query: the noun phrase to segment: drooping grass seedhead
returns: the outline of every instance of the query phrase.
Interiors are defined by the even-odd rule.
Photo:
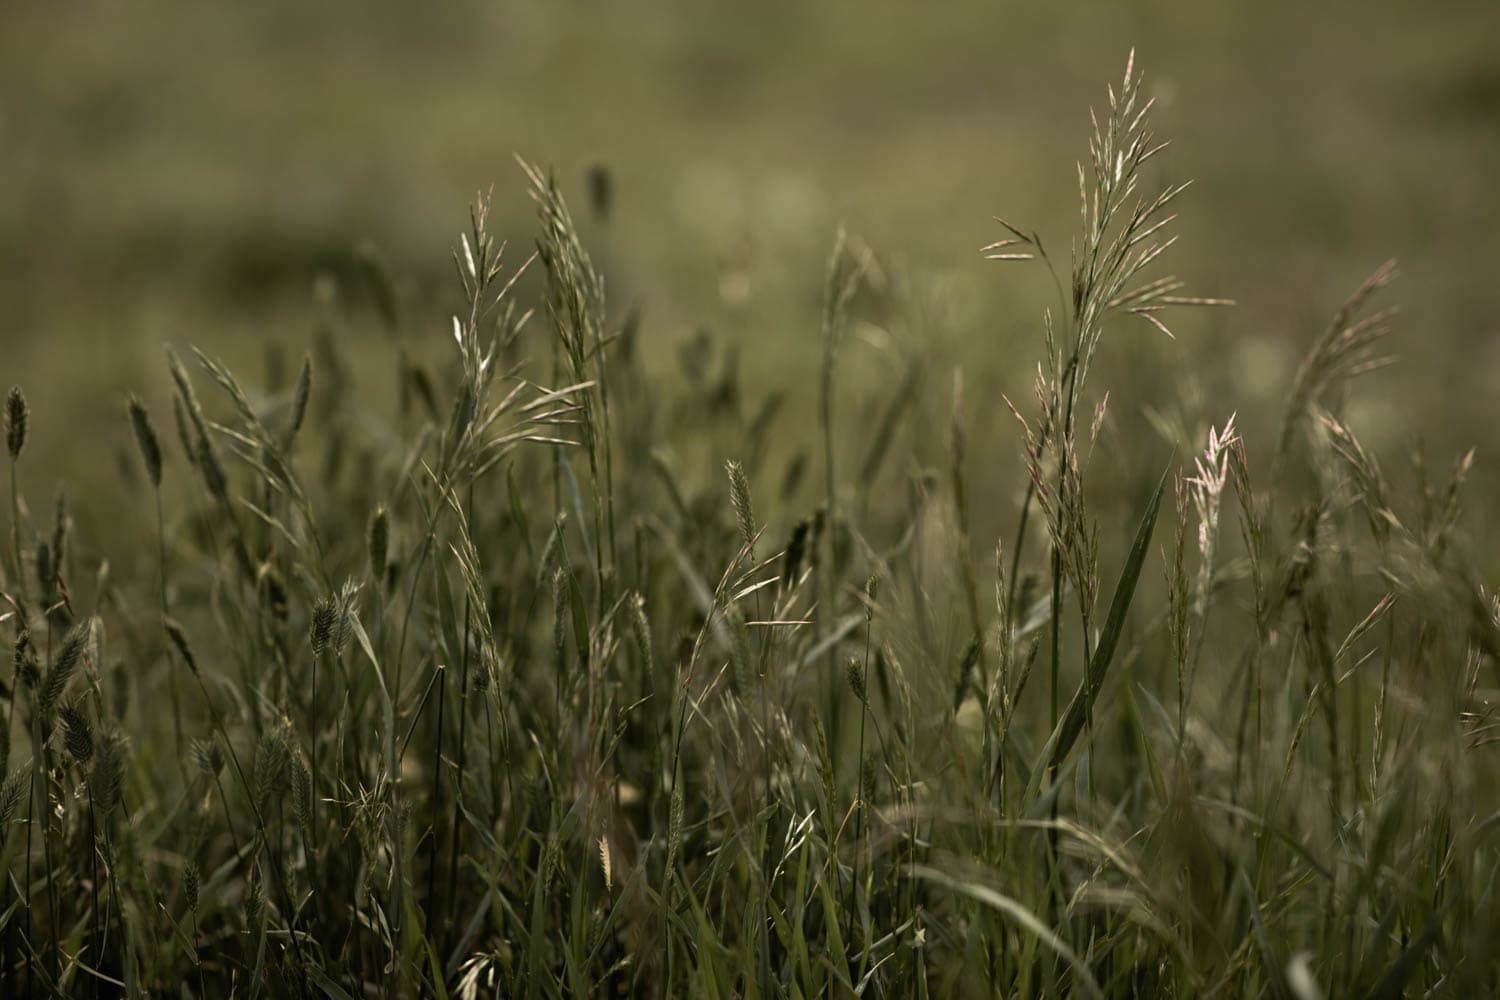
[[[1379,352],[1380,345],[1391,330],[1390,321],[1398,311],[1396,306],[1365,313],[1373,297],[1397,278],[1396,262],[1392,259],[1378,267],[1344,303],[1324,333],[1313,346],[1299,368],[1286,406],[1277,453],[1278,464],[1284,458],[1295,433],[1313,414],[1315,407],[1326,406],[1325,398],[1331,390],[1360,375],[1391,364],[1390,357]]]

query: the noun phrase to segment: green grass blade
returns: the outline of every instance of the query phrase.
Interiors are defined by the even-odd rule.
[[[919,878],[938,884],[951,891],[967,896],[1008,916],[1071,966],[1076,974],[1078,984],[1082,993],[1097,1000],[1103,1000],[1105,995],[1086,964],[1053,930],[1048,927],[1029,909],[1011,897],[985,886],[972,882],[958,880],[935,868],[919,864],[910,866],[910,872]]]

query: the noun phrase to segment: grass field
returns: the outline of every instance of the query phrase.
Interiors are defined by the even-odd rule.
[[[1324,85],[1307,77],[1338,24],[1277,11],[1204,23],[1182,4],[1146,16],[1085,3],[1071,16],[963,14],[970,32],[941,79],[890,55],[943,32],[915,14],[856,20],[845,7],[712,22],[527,8],[470,14],[521,66],[439,61],[478,44],[383,7],[341,49],[326,48],[331,14],[187,14],[160,43],[205,74],[191,94],[122,20],[20,11],[5,83],[36,86],[16,112],[33,144],[1,171],[41,199],[0,219],[14,266],[0,282],[21,330],[121,328],[12,341],[0,617],[13,664],[0,691],[0,980],[4,996],[1065,996],[1472,997],[1500,991],[1500,786],[1500,622],[1485,513],[1493,302],[1494,136],[1475,138],[1495,107],[1478,6],[1439,5],[1421,30],[1374,11]],[[1278,147],[1253,151],[1237,76],[1181,41],[1237,33],[1288,49],[1253,70]],[[1125,28],[1176,44],[1181,60],[1121,68]],[[493,108],[509,148],[563,146],[560,171],[494,155]],[[330,110],[364,115],[380,146],[341,148]],[[372,65],[414,82],[364,106],[356,85]],[[1352,263],[1378,233],[1416,265]],[[1454,329],[1446,339],[1402,334],[1413,316]],[[463,217],[454,189],[497,178]],[[1409,120],[1422,140],[1367,153]],[[530,103],[489,99],[512,73]],[[640,123],[670,123],[658,142],[624,134]],[[27,75],[62,54],[80,73]],[[86,138],[111,156],[58,156]],[[1375,66],[1399,32],[1398,73]]]

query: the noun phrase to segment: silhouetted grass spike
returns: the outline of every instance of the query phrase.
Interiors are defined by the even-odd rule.
[[[199,668],[183,626],[172,618],[166,618],[164,626],[170,640],[187,667],[196,676],[199,672]]]
[[[80,765],[86,765],[94,755],[94,737],[92,724],[77,705],[67,705],[60,710],[59,717],[64,727],[64,749]]]
[[[38,708],[43,718],[50,718],[69,681],[82,661],[92,628],[93,620],[89,619],[77,623],[66,635],[53,663],[44,676],[38,695]]]
[[[128,411],[134,434],[149,479],[153,486],[159,486],[162,478],[162,455],[158,438],[149,414],[144,405],[139,399],[132,395],[128,403]]]
[[[189,465],[197,465],[197,448],[192,436],[189,419],[186,415],[186,410],[179,396],[173,395],[173,414],[174,424],[184,456]]]
[[[373,578],[378,586],[383,579],[388,561],[390,522],[389,513],[383,504],[377,506],[370,518],[367,534],[367,547],[370,570]]]
[[[8,452],[12,460],[18,459],[24,448],[28,426],[29,411],[25,397],[19,386],[13,386],[9,391],[6,402],[5,425]]]
[[[302,427],[305,418],[310,397],[312,381],[312,362],[310,356],[304,356],[291,403],[290,416],[286,438],[288,444],[295,437]]]
[[[110,729],[101,733],[97,742],[94,760],[94,766],[89,779],[89,784],[94,800],[94,807],[101,819],[109,816],[120,801],[124,780],[128,745],[125,737],[116,730]]]
[[[223,753],[217,741],[211,739],[193,740],[190,746],[190,755],[195,766],[202,775],[212,778],[220,773],[225,763]]]
[[[184,904],[189,914],[196,914],[199,906],[201,875],[197,860],[190,860],[184,865],[183,876],[183,886]]]

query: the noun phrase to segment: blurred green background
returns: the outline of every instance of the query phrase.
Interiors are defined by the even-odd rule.
[[[610,220],[585,226],[617,307],[642,305],[642,348],[670,379],[677,348],[702,328],[737,346],[748,395],[783,386],[805,408],[816,383],[818,298],[826,254],[840,222],[880,254],[889,281],[911,291],[897,321],[869,312],[844,370],[855,419],[900,378],[901,358],[922,358],[934,376],[920,404],[933,424],[947,413],[949,368],[964,368],[971,448],[996,486],[1012,484],[1017,435],[998,393],[1025,394],[1040,351],[1039,315],[1053,293],[1041,269],[984,262],[977,248],[1001,235],[993,214],[1040,230],[1062,262],[1077,218],[1074,161],[1084,154],[1089,114],[1134,47],[1158,106],[1157,131],[1175,143],[1157,169],[1162,182],[1194,178],[1169,264],[1198,293],[1234,297],[1236,308],[1178,316],[1175,344],[1143,325],[1120,327],[1095,378],[1123,422],[1151,407],[1190,428],[1239,410],[1254,449],[1267,447],[1298,357],[1349,291],[1388,256],[1402,260],[1396,367],[1366,379],[1348,414],[1356,430],[1389,456],[1421,436],[1441,466],[1473,443],[1481,470],[1496,465],[1494,390],[1500,354],[1500,4],[1487,0],[1410,3],[874,3],[497,2],[430,5],[337,2],[7,4],[0,21],[0,349],[6,382],[23,382],[32,401],[35,454],[76,485],[111,471],[106,450],[126,441],[122,400],[131,388],[164,401],[161,342],[199,343],[257,374],[268,342],[300,355],[357,243],[372,239],[393,265],[414,330],[440,344],[456,287],[447,255],[475,191],[495,184],[498,230],[529,249],[532,212],[513,153],[554,167],[582,217],[589,167],[607,166],[615,194]],[[377,336],[357,289],[344,288],[342,315],[353,334]]]

